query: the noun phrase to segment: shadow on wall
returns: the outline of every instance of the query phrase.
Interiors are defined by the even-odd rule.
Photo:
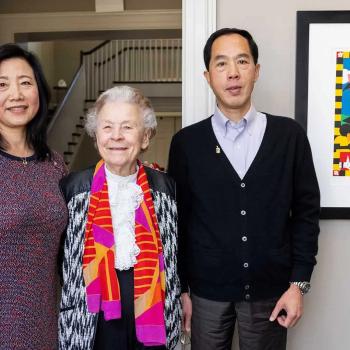
[[[85,133],[84,133],[82,142],[78,152],[72,165],[70,170],[73,171],[78,171],[95,165],[100,159],[100,157],[96,148],[93,140],[90,136]]]

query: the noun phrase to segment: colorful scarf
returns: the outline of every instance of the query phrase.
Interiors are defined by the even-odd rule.
[[[144,199],[135,213],[135,235],[136,243],[141,251],[137,258],[137,262],[134,266],[134,296],[136,335],[138,340],[147,346],[165,345],[166,339],[164,316],[165,282],[164,262],[159,230],[147,177],[143,166],[140,162],[137,178],[137,183],[143,191]],[[105,320],[121,318],[121,309],[120,290],[115,267],[115,244],[112,223],[104,161],[102,159],[96,166],[92,182],[89,207],[85,235],[85,243],[83,259],[83,272],[86,289],[88,311],[92,313],[103,311]]]

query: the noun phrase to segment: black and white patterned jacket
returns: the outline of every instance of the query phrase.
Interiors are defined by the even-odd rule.
[[[84,243],[85,226],[88,212],[90,190],[94,168],[89,169],[75,173],[69,175],[61,181],[61,187],[67,203],[69,214],[69,220],[63,245],[62,279],[63,283],[59,320],[59,350],[92,350],[96,330],[98,315],[87,312],[85,289],[82,268],[82,259]],[[177,211],[175,197],[175,185],[172,179],[164,173],[145,167],[154,203],[155,210],[159,226],[164,255],[166,283],[166,294],[164,315],[166,324],[167,348],[173,350],[178,342],[180,327],[180,287],[177,272]]]

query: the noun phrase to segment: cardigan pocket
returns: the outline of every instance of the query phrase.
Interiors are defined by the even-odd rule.
[[[269,255],[273,257],[284,257],[289,259],[287,260],[290,260],[291,254],[291,248],[289,244],[286,244],[281,247],[269,249]]]
[[[231,274],[227,272],[232,270],[231,269],[232,266],[238,266],[239,262],[236,261],[235,256],[232,252],[215,249],[209,249],[196,247],[192,252],[190,268],[192,280],[199,280],[208,282],[213,283],[218,285],[225,284],[232,284],[236,283],[239,278],[238,274]]]
[[[290,245],[287,244],[280,248],[269,249],[269,262],[268,271],[272,281],[276,280],[276,276],[283,276],[285,280],[289,278],[290,272],[292,266]]]

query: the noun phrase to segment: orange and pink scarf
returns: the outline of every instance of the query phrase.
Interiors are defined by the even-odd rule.
[[[162,345],[166,343],[166,337],[164,317],[165,283],[165,277],[163,253],[159,230],[153,202],[146,174],[143,166],[140,162],[137,178],[137,183],[143,191],[144,199],[135,213],[135,235],[136,243],[140,249],[134,269],[134,298],[136,335],[138,340],[146,346]],[[104,161],[102,159],[96,166],[92,182],[85,236],[85,243],[83,259],[83,272],[86,289],[88,311],[92,313],[98,313],[102,311],[106,320],[121,318],[121,305],[119,284],[115,268],[115,244]]]

